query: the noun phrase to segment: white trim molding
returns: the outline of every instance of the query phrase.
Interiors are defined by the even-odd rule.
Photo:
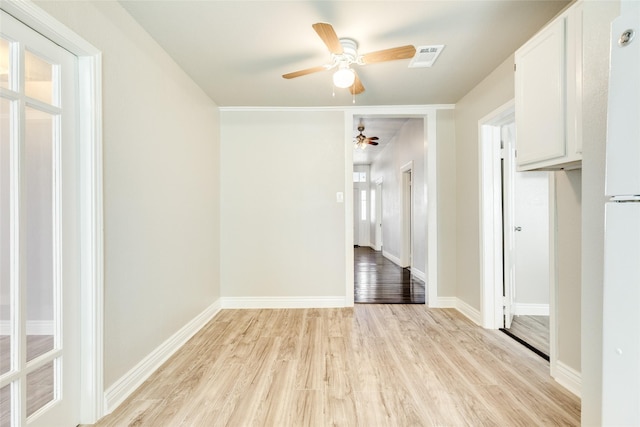
[[[339,308],[353,305],[348,305],[345,296],[319,296],[317,297],[222,297],[221,302],[222,308],[229,309],[271,309],[294,308]]]
[[[570,367],[560,361],[557,361],[552,376],[556,382],[557,382],[579,398],[581,397],[581,373]]]
[[[480,310],[476,309],[464,301],[456,297],[456,303],[455,308],[465,316],[477,325],[482,326],[482,316]]]
[[[433,301],[430,305],[430,307],[435,308],[456,308],[457,301],[457,297],[439,297]]]
[[[221,309],[221,301],[220,298],[184,326],[139,362],[105,391],[104,400],[105,416],[114,410],[129,396],[152,374],[167,360],[174,354],[192,337],[208,323]]]
[[[478,130],[479,142],[478,146],[480,163],[479,172],[480,216],[480,245],[479,249],[481,260],[481,324],[484,328],[497,329],[504,326],[503,321],[502,303],[503,269],[502,225],[503,221],[502,208],[502,184],[500,154],[500,127],[506,122],[513,120],[514,110],[514,101],[512,100],[501,106],[478,121]]]
[[[412,267],[411,270],[411,274],[424,282],[426,282],[426,273],[414,267]]]
[[[382,252],[383,257],[387,258],[389,260],[398,266],[402,267],[400,258],[384,250],[384,246]]]
[[[442,308],[454,308],[470,320],[476,324],[482,326],[482,317],[480,311],[471,306],[464,301],[456,297],[440,297],[429,307]]]
[[[549,316],[550,311],[549,308],[549,304],[535,304],[519,303],[515,303],[514,311],[514,315],[518,316],[522,315],[541,316]]]
[[[354,116],[359,115],[364,115],[386,117],[399,117],[422,118],[424,125],[424,158],[426,171],[425,178],[425,184],[428,192],[427,217],[427,250],[425,263],[428,277],[425,283],[425,293],[428,306],[433,307],[432,303],[437,304],[438,296],[438,251],[437,166],[437,122],[436,115],[439,110],[450,110],[455,108],[455,104],[434,104],[428,105],[337,107],[345,113],[345,147],[346,151],[345,162],[345,248],[347,252],[347,263],[345,276],[346,282],[346,296],[353,301],[352,296],[354,291],[352,262],[354,258],[350,254],[353,243],[353,214],[352,161],[352,127]],[[220,111],[233,111],[234,107],[223,107]],[[259,108],[243,108],[243,110],[266,110]],[[271,106],[267,111],[280,110]],[[294,108],[304,111],[304,109]]]
[[[52,320],[27,320],[26,325],[26,335],[54,335],[55,327],[55,322]],[[0,323],[0,335],[11,335],[12,332],[11,323],[9,320],[2,320]]]

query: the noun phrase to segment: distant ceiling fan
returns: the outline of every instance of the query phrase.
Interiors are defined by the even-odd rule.
[[[364,125],[361,121],[357,128],[360,133],[354,139],[354,143],[356,147],[364,150],[367,145],[375,145],[373,146],[380,144],[376,141],[380,139],[376,136],[371,137],[367,137],[362,133],[365,129]]]
[[[373,52],[367,54],[359,55],[357,51],[358,46],[355,40],[348,38],[338,38],[331,24],[325,23],[317,23],[312,26],[327,47],[331,55],[332,62],[324,65],[297,71],[282,75],[286,79],[290,79],[313,73],[336,68],[333,78],[334,85],[341,88],[349,88],[351,94],[356,95],[361,93],[365,90],[355,70],[351,68],[351,64],[362,65],[411,58],[415,55],[416,51],[415,47],[411,45],[402,46]]]

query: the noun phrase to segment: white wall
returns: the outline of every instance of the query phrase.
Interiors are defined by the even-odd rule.
[[[581,369],[581,323],[580,319],[581,307],[581,224],[582,175],[581,170],[555,172],[555,179],[556,197],[558,201],[556,205],[556,248],[557,254],[556,263],[557,271],[556,275],[557,315],[557,352],[558,360],[579,373]]]
[[[465,303],[479,311],[481,304],[480,299],[481,293],[479,243],[480,236],[479,203],[479,167],[480,163],[478,143],[478,121],[510,100],[514,98],[514,85],[513,56],[512,55],[456,104],[455,117],[456,152],[456,245],[457,257],[456,261],[457,277],[456,296]]]
[[[436,115],[437,119],[437,185],[438,233],[437,237],[438,273],[438,297],[451,297],[456,296],[457,268],[456,259],[457,254],[456,241],[457,232],[456,219],[456,151],[455,110],[439,110]],[[434,198],[432,190],[429,195]],[[428,199],[427,203],[434,199]]]
[[[221,116],[222,163],[221,168],[221,277],[222,295],[227,298],[248,298],[345,297],[345,203],[336,202],[336,192],[345,192],[345,150],[353,147],[345,142],[344,114],[339,111],[222,111]]]
[[[393,139],[373,161],[371,167],[371,181],[375,182],[379,179],[383,179],[383,253],[393,259],[401,259],[402,249],[402,176],[401,167],[413,161],[412,169],[413,213],[413,267],[420,274],[426,274],[427,221],[426,188],[425,182],[424,151],[424,119],[411,118],[406,122]]]
[[[105,250],[104,267],[105,332],[104,339],[104,383],[107,388],[173,334],[219,298],[219,130],[217,106],[203,93],[117,2],[76,2],[40,1],[38,5],[103,52],[104,237]]]

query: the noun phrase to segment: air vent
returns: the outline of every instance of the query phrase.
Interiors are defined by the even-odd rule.
[[[445,46],[446,45],[432,45],[430,46],[419,46],[416,51],[416,53],[409,65],[409,68],[419,68],[430,67],[433,65]]]

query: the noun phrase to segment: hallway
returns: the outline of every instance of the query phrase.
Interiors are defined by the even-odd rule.
[[[385,258],[380,251],[376,251],[369,247],[354,247],[354,303],[416,304],[425,304],[425,283],[413,275],[408,268],[402,268]]]

